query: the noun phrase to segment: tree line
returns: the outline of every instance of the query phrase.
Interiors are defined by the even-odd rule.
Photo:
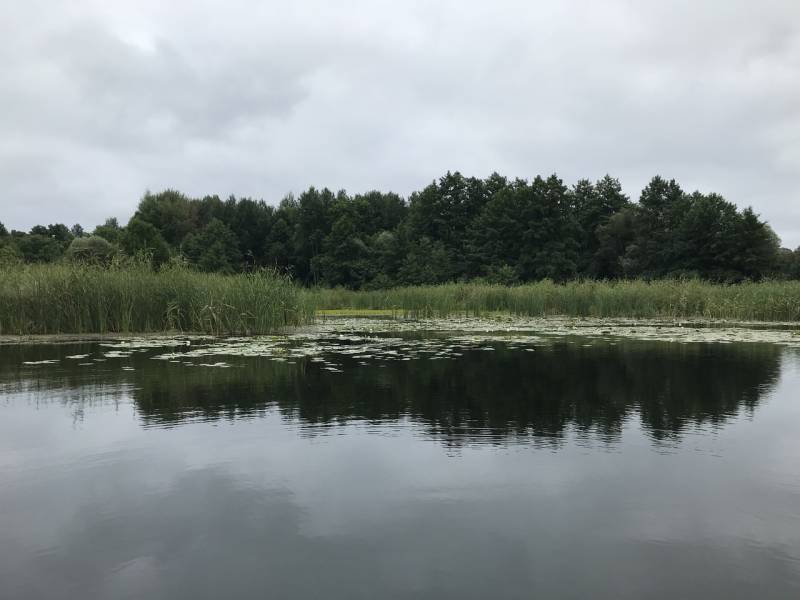
[[[623,191],[618,180],[607,175],[594,183],[584,178],[569,188],[555,175],[528,180],[507,178],[496,173],[484,179],[449,173],[408,197],[376,191],[355,195],[312,187],[296,197],[289,194],[277,206],[249,198],[190,197],[173,190],[145,194],[125,227],[112,218],[88,233],[79,225],[37,225],[28,232],[10,231],[0,224],[0,262],[51,262],[61,260],[109,262],[116,256],[143,256],[157,267],[171,260],[183,260],[198,270],[231,273],[266,267],[278,268],[305,284],[368,289],[480,279],[503,284],[540,280],[694,277],[723,282],[800,277],[800,250],[781,249],[777,234],[750,208],[740,209],[716,193],[685,192],[676,181],[654,176],[634,203]]]

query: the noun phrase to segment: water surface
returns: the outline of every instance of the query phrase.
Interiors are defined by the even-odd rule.
[[[0,598],[704,598],[800,598],[800,363],[796,349],[767,344],[713,344],[534,336],[460,336],[438,334],[349,335],[225,342],[207,354],[208,340],[190,344],[74,344],[0,346]]]

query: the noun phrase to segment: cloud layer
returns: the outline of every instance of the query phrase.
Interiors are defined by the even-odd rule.
[[[676,178],[689,190],[717,191],[740,206],[751,205],[771,222],[787,246],[800,246],[800,204],[795,176],[800,172],[800,4],[794,0],[606,1],[577,0],[470,2],[303,1],[278,3],[237,0],[225,2],[55,2],[5,3],[0,43],[0,184],[0,220],[10,228],[26,229],[39,222],[79,222],[89,228],[111,215],[127,220],[143,191],[174,187],[192,195],[236,193],[276,202],[287,193],[315,185],[356,192],[376,188],[407,194],[450,169],[482,177],[493,171],[523,177],[556,172],[569,183],[611,172],[634,198],[653,173]]]

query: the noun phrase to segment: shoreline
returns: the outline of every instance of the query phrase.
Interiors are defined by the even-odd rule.
[[[165,345],[182,340],[216,340],[230,338],[242,339],[316,334],[323,335],[359,332],[373,334],[450,333],[459,334],[538,334],[556,337],[576,336],[609,339],[643,339],[684,342],[763,342],[800,347],[800,322],[739,321],[726,319],[676,318],[574,317],[562,315],[531,317],[502,313],[479,316],[452,315],[439,318],[408,318],[382,310],[340,310],[318,312],[314,323],[285,328],[270,334],[248,334],[236,333],[213,335],[202,332],[172,330],[143,332],[69,333],[43,334],[0,334],[0,345],[70,344],[133,340],[163,341]]]

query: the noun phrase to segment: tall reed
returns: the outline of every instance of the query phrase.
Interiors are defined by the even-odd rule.
[[[117,332],[156,332],[172,330],[218,334],[231,333],[269,333],[285,327],[313,321],[313,307],[298,287],[283,276],[267,271],[231,276],[195,272],[180,266],[171,266],[155,272],[144,264],[129,264],[107,267],[63,263],[46,265],[18,265],[0,266],[0,334],[110,333]]]
[[[107,267],[62,263],[46,265],[0,265],[0,334],[115,333],[179,331],[218,334],[261,334],[313,321],[315,309],[390,310],[399,315],[415,317],[443,317],[459,314],[478,316],[496,312],[532,316],[700,318],[763,321],[800,321],[800,282],[768,282],[722,285],[693,280],[629,281],[610,282],[578,281],[561,284],[546,281],[516,286],[471,283],[405,287],[373,291],[353,291],[341,289],[302,289],[285,277],[270,271],[233,275],[199,273],[178,265],[154,271],[141,262]]]
[[[649,282],[635,280],[614,282],[578,281],[561,284],[546,281],[516,286],[507,286],[473,283],[404,287],[375,291],[352,291],[341,289],[314,289],[307,292],[317,309],[391,309],[407,316],[438,317],[459,314],[479,316],[487,313],[500,312],[529,316],[563,315],[580,317],[693,318],[765,321],[800,321],[800,282],[771,281],[730,285],[715,284],[696,280],[661,280]]]

